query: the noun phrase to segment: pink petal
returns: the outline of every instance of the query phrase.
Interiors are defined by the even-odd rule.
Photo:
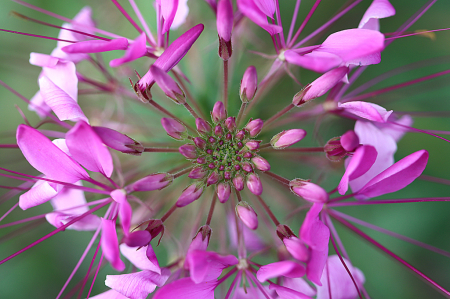
[[[328,193],[320,186],[310,182],[299,179],[295,179],[290,182],[289,186],[290,186],[292,192],[306,200],[315,203],[323,203],[327,201],[329,197]]]
[[[317,299],[338,299],[357,298],[358,294],[357,290],[348,272],[337,255],[328,257],[327,266],[325,267],[320,281],[322,285],[317,287]],[[348,260],[344,259],[344,261],[359,288],[361,288],[365,280],[363,273],[358,269],[352,266],[352,265]]]
[[[149,270],[156,273],[161,274],[161,269],[158,263],[152,263],[147,256],[147,246],[141,247],[130,247],[125,244],[121,244],[120,249],[121,253],[136,267],[142,270]],[[147,245],[150,246],[152,245]]]
[[[90,126],[85,121],[79,121],[66,135],[66,142],[72,157],[90,171],[99,172],[108,177],[111,176],[113,169],[112,157],[100,138]]]
[[[309,279],[314,283],[320,286],[321,284],[320,280],[327,260],[328,252],[328,247],[326,247],[323,251],[315,250],[311,250],[310,257],[310,259],[307,264],[307,269],[306,273],[308,278]]]
[[[92,128],[95,132],[100,138],[104,144],[111,148],[121,152],[130,154],[135,155],[139,155],[143,152],[144,148],[140,143],[125,135],[119,132],[109,128],[103,127],[99,127],[93,126]]]
[[[90,298],[93,299],[129,299],[120,293],[114,290],[111,289],[107,291],[92,297],[88,297]]]
[[[51,108],[47,105],[41,95],[40,91],[38,91],[31,99],[28,108],[31,111],[35,111],[38,115],[40,118],[44,118],[51,112]]]
[[[230,266],[238,264],[238,260],[234,255],[222,256],[214,252],[211,252],[199,250],[195,250],[190,252],[186,257],[189,263],[189,268],[192,281],[198,284],[198,283],[215,280],[219,277],[224,269]]]
[[[217,282],[213,281],[203,282],[196,284],[189,278],[183,278],[166,285],[157,291],[152,299],[171,299],[175,298],[192,299],[214,299],[214,291],[217,286]]]
[[[306,295],[311,297],[316,295],[316,291],[302,278],[289,278],[285,277],[284,280],[283,286],[294,290],[302,293]]]
[[[342,103],[344,104],[338,103],[338,107],[346,110],[344,111],[369,120],[383,123],[386,122],[393,111],[392,110],[388,111],[384,108],[376,104],[359,101],[351,101],[353,102]]]
[[[216,22],[218,34],[221,38],[227,42],[231,40],[231,36],[233,25],[233,5],[231,0],[219,0],[217,8],[217,22]]]
[[[178,199],[176,203],[177,207],[183,207],[191,203],[196,200],[201,196],[203,192],[203,188],[202,187],[198,187],[196,184],[192,184],[185,189]]]
[[[243,232],[245,243],[247,250],[254,252],[262,249],[266,246],[263,241],[259,235],[254,231],[253,231],[246,226],[243,226]],[[236,222],[234,218],[235,216],[230,213],[227,217],[227,224],[229,236],[231,242],[230,247],[233,248],[237,248],[237,241]]]
[[[162,16],[164,20],[164,24],[162,28],[162,32],[160,33],[164,34],[169,31],[177,11],[178,5],[178,0],[157,0],[161,6],[161,10]]]
[[[166,72],[170,71],[187,53],[193,44],[198,38],[202,32],[204,28],[204,24],[198,24],[187,31],[178,38],[172,43],[168,47],[155,62],[154,64],[161,69]],[[154,80],[150,70],[139,80],[138,84],[140,89],[143,90],[148,86],[154,83]]]
[[[394,7],[390,4],[388,0],[374,0],[366,11],[361,20],[358,26],[360,28],[369,29],[379,31],[379,23],[378,19],[389,17],[395,15],[395,11]]]
[[[102,223],[102,228],[101,245],[103,253],[105,257],[111,264],[113,268],[119,271],[123,271],[125,269],[125,265],[120,258],[116,229],[115,220],[108,220],[101,217]]]
[[[316,250],[323,250],[328,247],[328,245],[330,234],[328,227],[319,220],[319,214],[322,210],[323,204],[315,203],[308,212],[300,230],[300,237],[303,242],[307,244],[312,248]]]
[[[348,29],[331,34],[322,44],[319,48],[313,51],[325,52],[334,54],[340,57],[344,62],[357,59],[380,51],[384,49],[384,35],[377,31],[365,29]]]
[[[380,129],[384,134],[389,135],[397,142],[399,141],[408,130],[408,129],[400,126],[388,123],[384,123],[386,124],[378,124]],[[403,115],[400,119],[396,119],[392,116],[390,120],[396,123],[406,126],[410,126],[413,124],[413,120],[411,116],[407,115]]]
[[[99,217],[91,214],[92,215],[88,215],[72,224],[66,229],[70,229],[80,231],[92,231],[98,229],[101,224],[101,221]],[[58,228],[66,224],[80,215],[75,215],[67,214],[60,212],[53,212],[46,214],[46,220],[52,225]]]
[[[36,66],[44,67],[48,67],[52,68],[55,67],[60,60],[59,58],[51,56],[46,54],[37,53],[32,52],[30,55],[29,63]]]
[[[358,193],[356,198],[361,199],[366,199],[394,192],[404,188],[415,180],[422,173],[426,166],[429,154],[426,150],[421,150],[407,156],[376,176],[363,187]]]
[[[118,39],[114,39],[109,41],[99,40],[95,40],[83,41],[71,44],[62,48],[62,51],[72,54],[73,53],[96,53],[117,50],[126,50],[128,47],[128,40],[125,38],[120,38]]]
[[[77,103],[78,91],[78,78],[76,72],[76,68],[74,63],[69,61],[59,60],[55,66],[51,67],[43,67],[43,75],[47,77],[53,83],[69,95]]]
[[[238,0],[237,3],[239,9],[242,13],[259,26],[265,30],[270,34],[273,35],[282,31],[282,27],[277,25],[269,24],[267,20],[267,16],[257,5],[254,0]],[[265,12],[270,12],[270,6],[267,11],[265,8]]]
[[[32,207],[39,205],[48,201],[57,195],[56,184],[43,181],[38,181],[30,190],[22,194],[19,198],[19,205],[21,209],[25,210]]]
[[[127,49],[123,57],[111,60],[109,64],[112,67],[117,67],[125,63],[127,63],[135,60],[145,55],[147,51],[146,44],[146,36],[144,32],[142,32]]]
[[[118,212],[122,227],[123,230],[125,235],[128,235],[130,229],[130,225],[132,214],[132,209],[129,203],[128,203],[125,190],[121,189],[116,189],[110,193],[110,195],[118,204],[119,202],[119,210]]]
[[[272,18],[275,12],[276,6],[275,8],[275,4],[273,0],[256,0],[258,1],[254,1],[254,2],[256,5],[267,17]]]
[[[52,207],[53,205],[54,210],[63,210],[67,214],[80,215],[88,211],[88,207],[84,205],[86,205],[86,201],[83,190],[67,187],[63,187],[58,193],[51,201]],[[76,185],[82,186],[81,182],[77,182]]]
[[[270,284],[269,289],[275,289],[280,298],[287,299],[314,299],[300,292],[275,284]]]
[[[256,276],[260,282],[264,282],[268,280],[276,277],[283,276],[293,278],[300,277],[304,276],[306,272],[306,268],[302,264],[292,261],[281,261],[262,266],[257,272]]]
[[[296,259],[305,262],[309,259],[309,253],[308,249],[304,243],[300,239],[295,236],[291,236],[291,237],[282,239],[287,251]]]
[[[168,185],[173,182],[173,177],[170,175],[166,173],[156,173],[158,174],[153,174],[145,177],[137,181],[126,187],[126,188],[129,192],[134,191],[147,191],[158,190],[162,189]]]
[[[346,170],[338,186],[338,190],[341,195],[343,195],[347,192],[348,188],[348,182],[358,178],[367,172],[372,166],[375,162],[377,157],[377,153],[376,149],[372,146],[368,145],[363,145],[356,150],[350,161],[347,165]]]
[[[178,6],[175,17],[173,20],[171,27],[172,31],[176,29],[184,23],[185,23],[187,17],[189,12],[189,8],[187,4],[188,0],[178,0]]]
[[[46,137],[41,133],[35,129],[25,125],[19,125],[17,132],[17,143],[25,157],[32,166],[39,171],[45,174],[48,178],[70,183],[74,183],[80,180],[89,178],[89,176],[85,170],[76,162],[57,147]]]
[[[343,62],[341,58],[335,54],[324,52],[316,52],[314,51],[305,55],[301,55],[292,50],[286,50],[284,54],[287,62],[300,66],[304,68],[312,70],[316,72],[326,72],[338,66]]]
[[[53,83],[50,79],[43,75],[39,80],[40,91],[41,95],[44,99],[45,103],[51,108],[60,120],[69,120],[73,121],[82,120],[89,122],[80,107],[75,100],[62,89]]]
[[[158,67],[154,65],[153,64],[150,68],[150,72],[152,73],[154,79],[158,85],[168,97],[174,99],[176,102],[177,96],[176,94],[180,95],[184,95],[183,91],[180,88],[173,78],[168,75],[168,74]]]
[[[144,246],[150,242],[152,238],[151,233],[145,230],[140,230],[142,231],[134,231],[130,233],[124,237],[124,243],[131,247],[139,247]]]
[[[170,270],[163,268],[161,275],[154,272],[148,270],[135,273],[126,274],[118,275],[107,275],[106,277],[105,284],[109,287],[122,294],[128,298],[133,299],[145,299],[151,293],[156,289],[156,286],[162,286],[167,280],[170,275]]]

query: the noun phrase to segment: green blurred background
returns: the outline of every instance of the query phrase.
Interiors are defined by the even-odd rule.
[[[91,233],[67,231],[51,238],[0,266],[0,298],[53,298],[58,293],[90,239]],[[405,268],[344,228],[335,224],[354,265],[361,269],[366,277],[365,286],[372,298],[442,298],[440,294]],[[450,251],[449,207],[447,202],[368,206],[338,209],[366,221],[443,249]],[[390,46],[383,52],[381,64],[369,67],[358,82],[363,82],[385,72],[410,63],[442,56],[439,63],[393,77],[372,88],[377,89],[448,69],[449,60],[450,33],[440,32],[432,38],[421,36],[403,38]],[[195,78],[192,90],[207,112],[220,97],[220,62],[216,55],[215,19],[203,0],[188,0],[192,14],[199,17],[189,19],[188,24],[204,23],[206,28],[192,54],[200,57],[209,68],[204,70],[185,58],[181,63],[181,68],[191,78]],[[40,68],[28,64],[29,52],[50,53],[57,42],[8,33],[0,32],[0,78],[29,99],[38,90],[37,79]],[[396,111],[450,111],[450,91],[447,76],[389,93],[370,100]],[[91,5],[98,27],[133,39],[137,34],[110,1],[62,0],[32,0],[28,2],[71,19],[84,5]],[[447,258],[379,233],[362,229],[446,288],[450,290],[450,262]],[[429,163],[424,173],[450,180],[450,143],[422,134],[409,133],[399,142],[396,160],[425,147],[430,153]],[[56,37],[59,30],[24,21],[10,15],[11,10],[16,12],[61,26],[61,21],[21,6],[11,1],[1,0],[0,5],[0,28]],[[26,104],[0,86],[0,107],[1,143],[14,143],[15,129],[22,119],[15,105],[23,110],[31,122],[37,122],[37,117],[27,110]],[[0,230],[0,259],[10,255],[53,229],[49,224],[25,226],[18,232],[16,227]],[[286,105],[300,87],[286,76],[267,94],[250,114],[266,119]],[[438,2],[412,27],[410,31],[449,28],[450,2],[443,0]],[[237,113],[240,104],[237,95],[241,75],[248,65],[255,64],[260,75],[270,66],[265,59],[252,55],[245,61],[235,54],[238,61],[234,66],[235,76],[231,78],[230,90],[235,93],[230,96],[231,114]],[[450,187],[444,185],[418,180],[402,192],[382,198],[397,198],[439,196],[448,196]],[[426,1],[391,1],[397,11],[397,16],[380,21],[382,32],[392,32],[422,6]],[[317,178],[325,174],[309,165],[293,169],[289,161],[280,161],[268,154],[274,171],[288,177]],[[343,5],[344,1],[324,0],[306,27],[303,37],[326,21]],[[326,140],[341,134],[353,126],[353,122],[330,116],[321,127],[321,136]],[[325,36],[335,31],[355,27],[371,1],[364,1],[341,19]],[[0,160],[1,167],[27,172],[28,167],[17,149],[2,149]],[[450,131],[450,119],[446,115],[438,117],[417,117],[413,126],[423,129]],[[251,50],[273,52],[268,34],[252,25],[256,32],[244,46]],[[49,204],[26,211],[16,211],[5,219],[4,223],[48,212]],[[282,17],[286,32],[295,1],[281,0]],[[93,295],[106,290],[102,279],[114,271],[107,265],[99,274],[93,290]],[[153,26],[154,12],[151,1],[137,1],[149,23]],[[326,190],[335,188],[343,168],[327,173]],[[298,24],[305,17],[314,1],[302,1]],[[155,115],[138,107],[129,106],[145,121]],[[69,288],[73,286],[85,275],[89,265],[84,263]],[[318,75],[307,71],[301,71],[302,82],[311,82]],[[148,66],[147,61],[132,64],[142,75]],[[17,201],[16,197],[1,206],[2,215]],[[160,127],[148,129],[150,135],[164,136]],[[3,179],[1,185],[15,185],[15,181]],[[80,96],[82,105],[93,98]],[[306,127],[310,133],[315,123],[306,123]],[[106,58],[119,57],[117,53],[107,53]],[[130,11],[128,1],[119,1]],[[159,248],[157,254],[164,257],[163,249]],[[293,71],[297,76],[301,73],[295,67]],[[313,142],[310,135],[307,142]],[[90,252],[87,261],[93,256]]]

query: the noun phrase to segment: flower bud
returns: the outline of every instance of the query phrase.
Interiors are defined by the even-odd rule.
[[[197,156],[197,150],[195,146],[191,144],[186,144],[179,147],[179,152],[188,159],[195,159]]]
[[[262,141],[253,140],[248,141],[245,145],[249,150],[253,151],[258,149],[261,142]]]
[[[257,229],[258,225],[258,220],[257,215],[253,209],[247,202],[243,201],[242,201],[237,204],[235,208],[236,214],[246,226],[253,230]]]
[[[250,163],[246,162],[244,162],[240,165],[242,165],[242,169],[247,172],[253,172],[253,168]]]
[[[321,187],[317,185],[306,180],[299,179],[295,179],[290,182],[289,186],[292,192],[308,201],[315,203],[323,203],[327,201],[329,197],[327,192]]]
[[[351,152],[355,151],[356,149],[359,145],[359,138],[353,130],[349,130],[341,136],[340,141],[340,142],[342,146],[346,151]]]
[[[236,189],[236,190],[241,191],[244,189],[244,178],[240,175],[236,175],[232,180],[233,184]]]
[[[207,169],[206,171],[203,167],[196,167],[192,169],[189,174],[188,177],[194,179],[200,179],[204,177],[207,173]]]
[[[229,198],[231,194],[231,188],[229,184],[227,183],[219,183],[217,187],[217,192],[218,198],[221,203],[225,203]]]
[[[150,71],[157,84],[163,91],[166,95],[168,97],[176,103],[179,104],[186,104],[186,98],[184,93],[173,79],[168,74],[158,67],[154,65],[150,66]]]
[[[270,169],[271,168],[269,163],[263,158],[259,156],[256,156],[251,159],[252,163],[254,163],[257,169],[261,171],[269,171]]]
[[[232,53],[231,37],[231,33],[233,25],[233,6],[230,0],[220,0],[217,5],[217,28],[219,39],[219,50],[218,52],[220,57],[225,61],[227,61],[231,57]]]
[[[213,171],[208,178],[206,184],[207,182],[207,186],[209,186],[215,184],[219,181],[220,177],[219,173],[217,171]]]
[[[201,149],[205,149],[206,147],[206,142],[203,138],[199,137],[195,137],[194,140],[195,145],[199,148]]]
[[[244,138],[246,134],[244,130],[240,130],[242,131],[237,132],[235,136],[238,140],[240,140],[244,139]]]
[[[246,125],[245,129],[250,133],[248,134],[252,137],[258,136],[257,135],[261,132],[263,125],[263,121],[260,119],[256,119],[251,121]]]
[[[135,231],[130,233],[124,237],[124,243],[125,243],[130,247],[137,247],[144,246],[150,243],[151,239],[151,235],[148,231],[144,230],[142,231]]]
[[[201,118],[197,118],[196,121],[196,125],[197,131],[201,134],[207,134],[211,132],[211,127],[208,122],[207,122]]]
[[[254,66],[249,66],[246,70],[241,81],[240,92],[240,97],[242,102],[247,103],[253,100],[257,90],[258,81],[256,69]]]
[[[95,132],[100,138],[105,145],[115,150],[125,153],[133,155],[140,155],[144,150],[144,148],[140,142],[134,140],[126,135],[106,127],[99,127],[93,126],[92,128]]]
[[[252,193],[256,195],[261,195],[263,190],[261,182],[259,178],[256,174],[252,173],[247,177],[247,186]]]
[[[125,187],[126,192],[129,193],[136,191],[145,191],[160,190],[166,187],[173,182],[173,175],[166,173],[157,173],[145,177]]]
[[[278,149],[283,149],[288,147],[303,139],[306,135],[306,131],[302,129],[290,129],[292,130],[283,131],[279,133],[272,138],[270,142],[273,148]]]
[[[223,130],[222,126],[218,125],[214,128],[214,134],[217,136],[222,136],[223,134]]]
[[[225,121],[225,126],[227,127],[228,131],[232,132],[233,131],[236,129],[235,117],[228,117]]]
[[[151,236],[152,239],[156,238],[160,233],[161,235],[159,239],[158,244],[158,246],[164,234],[164,227],[163,222],[159,219],[153,219],[143,223],[147,223],[148,222],[147,228],[145,230],[149,232]],[[141,223],[138,227],[142,225]]]
[[[186,139],[187,135],[187,131],[184,125],[177,121],[177,120],[169,118],[162,118],[161,121],[162,126],[169,136],[177,140],[182,140]]]
[[[293,232],[288,226],[283,224],[279,224],[276,231],[278,236],[282,241],[285,245],[288,252],[295,258],[301,261],[305,262],[309,260],[309,252],[305,245]]]
[[[193,184],[184,189],[184,190],[178,199],[176,203],[177,207],[183,207],[189,204],[198,199],[201,195],[204,189],[197,184]]]
[[[224,120],[227,116],[226,110],[223,103],[221,101],[217,101],[219,102],[216,102],[211,113],[211,116],[214,123],[217,123]]]
[[[350,130],[341,136],[333,138],[328,141],[324,147],[324,150],[328,159],[333,162],[337,162],[350,155],[350,153],[354,152],[359,145],[359,139],[355,132]]]

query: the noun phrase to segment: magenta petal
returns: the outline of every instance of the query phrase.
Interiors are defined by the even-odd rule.
[[[308,101],[321,96],[325,94],[329,90],[342,80],[349,70],[349,68],[344,66],[345,67],[339,67],[327,72],[314,81],[308,85],[307,89],[300,103]]]
[[[152,73],[154,79],[158,85],[168,97],[173,99],[176,100],[177,98],[177,94],[180,95],[184,95],[183,91],[180,89],[178,85],[173,78],[168,75],[168,74],[158,67],[154,65],[153,64],[150,68],[150,72]]]
[[[307,264],[307,268],[306,273],[308,278],[314,283],[320,286],[321,284],[320,280],[322,276],[327,259],[328,253],[328,247],[326,247],[323,251],[315,250],[311,250],[310,257],[310,259]]]
[[[141,230],[143,231],[134,231],[125,236],[124,241],[124,243],[128,245],[130,247],[139,247],[144,246],[150,242],[152,238],[150,233],[145,230]]]
[[[53,66],[50,64],[46,66],[43,66],[43,71],[40,76],[46,76],[49,80],[66,93],[76,102],[78,95],[78,78],[76,72],[76,68],[74,63],[66,60],[57,59],[57,63]],[[30,63],[33,59],[33,55],[30,55]],[[39,54],[42,60],[46,58],[41,57],[45,54]],[[51,56],[46,55],[49,60]],[[34,53],[35,55],[38,53]]]
[[[311,297],[316,295],[316,290],[312,287],[302,278],[284,278],[284,281],[283,286],[294,290],[302,293],[306,295]]]
[[[344,62],[360,58],[383,50],[384,46],[384,35],[377,31],[365,29],[348,29],[331,34],[316,51],[331,53],[340,57]]]
[[[113,169],[112,157],[100,138],[90,126],[85,121],[79,121],[66,135],[66,142],[72,157],[90,171],[99,172],[108,177],[111,176]]]
[[[154,65],[166,72],[170,71],[187,53],[193,44],[201,34],[204,28],[204,24],[198,24],[187,31],[178,38],[172,43],[168,47],[155,62]],[[140,89],[144,89],[148,86],[155,82],[153,76],[149,70],[138,82]]]
[[[359,24],[358,28],[370,29],[379,31],[379,23],[378,19],[389,17],[395,15],[395,11],[394,7],[390,4],[388,0],[374,0],[366,11],[361,20]]]
[[[189,277],[177,280],[164,286],[155,293],[153,299],[171,299],[175,298],[192,299],[214,299],[214,291],[217,286],[217,282],[214,281],[202,282],[198,284],[194,283]]]
[[[313,299],[313,298],[295,290],[275,284],[270,284],[269,289],[272,290],[274,289],[277,293],[279,297],[279,298],[288,299]]]
[[[308,249],[304,243],[298,238],[295,236],[291,236],[291,237],[283,239],[283,243],[284,243],[287,250],[295,259],[306,262],[309,258],[309,253]]]
[[[262,266],[258,271],[256,275],[258,280],[261,282],[265,282],[265,281],[276,277],[283,276],[292,278],[301,277],[306,274],[306,268],[302,264],[292,261],[281,261]]]
[[[319,214],[322,209],[323,204],[315,203],[308,212],[302,225],[300,232],[300,237],[303,242],[307,244],[312,248],[316,250],[323,250],[328,247],[328,245],[330,234],[329,228],[319,220]]]
[[[312,70],[316,72],[326,72],[338,66],[343,62],[341,58],[335,54],[324,52],[313,52],[303,55],[301,55],[292,50],[286,50],[284,54],[287,62],[300,66],[304,68]]]
[[[178,7],[178,0],[157,0],[161,6],[161,10],[162,16],[164,20],[162,31],[161,33],[164,34],[169,31],[176,14]]]
[[[119,271],[123,271],[125,269],[125,265],[120,258],[115,222],[114,220],[108,220],[101,217],[102,223],[102,228],[101,245],[103,253],[105,257],[111,264],[113,268]]]
[[[103,127],[99,127],[93,126],[92,128],[95,132],[100,138],[104,144],[111,148],[121,152],[135,155],[139,155],[143,152],[144,148],[140,143],[125,135],[119,132],[109,128]]]
[[[132,213],[132,209],[129,203],[128,203],[125,190],[121,189],[116,189],[110,193],[110,195],[118,204],[119,202],[119,217],[121,221],[123,232],[124,230],[124,232],[126,236],[129,232]]]
[[[173,180],[173,176],[169,175],[166,173],[159,173],[155,174],[149,175],[133,183],[126,188],[129,192],[134,191],[146,191],[159,190],[165,187],[170,184]]]
[[[86,205],[86,201],[83,190],[82,190],[64,186],[52,200],[51,203],[55,211],[56,210],[63,210],[67,214],[80,215],[88,211],[88,207]],[[77,182],[76,185],[82,186],[81,182]]]
[[[422,173],[426,166],[429,154],[426,150],[421,150],[407,156],[376,176],[363,187],[358,193],[357,198],[360,199],[366,199],[394,192],[404,188],[415,180]]]
[[[50,140],[37,130],[26,125],[19,125],[17,132],[17,143],[25,157],[32,166],[39,171],[45,174],[47,178],[70,183],[74,183],[80,180],[89,178],[88,174],[81,166],[68,156],[50,141]]]
[[[57,195],[57,190],[52,185],[56,184],[49,184],[49,182],[43,181],[38,181],[30,190],[22,194],[19,198],[19,205],[21,209],[25,210],[32,207],[36,206],[48,201]]]
[[[183,207],[191,203],[199,198],[203,192],[203,187],[199,187],[195,184],[191,185],[185,189],[178,199],[176,203],[177,207]]]
[[[378,105],[371,103],[359,101],[351,101],[353,102],[342,103],[344,104],[339,103],[337,107],[342,108],[347,112],[366,119],[373,121],[384,123],[386,122],[393,111],[392,110],[388,111],[384,108]]]
[[[119,50],[126,50],[128,46],[128,40],[125,38],[121,38],[115,39],[109,41],[99,40],[92,40],[79,42],[63,47],[62,50],[67,53],[95,53],[108,51]]]
[[[142,270],[149,270],[156,273],[161,274],[161,269],[158,263],[156,264],[149,260],[146,253],[147,251],[147,246],[141,247],[130,247],[125,244],[120,244],[120,250],[123,255],[136,267]]]
[[[259,8],[257,4],[255,4],[255,0],[238,0],[237,3],[239,9],[242,13],[259,26],[265,30],[271,35],[281,32],[283,30],[281,26],[276,25],[268,23],[267,19],[267,15]],[[270,13],[270,7],[266,10],[263,4],[262,7],[266,12]]]
[[[211,252],[199,250],[190,251],[186,258],[188,261],[191,278],[196,284],[200,283],[214,280],[218,278],[221,274],[224,269],[230,266],[238,264],[238,260],[234,255],[222,256],[214,252]]]
[[[363,145],[357,149],[351,159],[346,168],[346,170],[338,186],[338,190],[341,195],[343,195],[347,192],[348,188],[348,183],[350,180],[357,179],[368,171],[372,166],[375,162],[377,157],[377,152],[374,146],[367,145]]]
[[[164,268],[161,275],[157,273],[148,270],[135,273],[126,274],[118,275],[107,275],[105,282],[107,286],[122,294],[128,298],[133,299],[145,299],[151,293],[156,289],[156,286],[162,286],[167,280],[170,275],[170,270]]]
[[[327,265],[324,269],[321,279],[322,286],[317,287],[317,299],[329,299],[334,298],[338,299],[353,298],[358,298],[358,292],[355,287],[354,283],[346,269],[337,255],[328,256]],[[360,289],[365,280],[363,273],[358,269],[352,266],[352,265],[347,259],[343,259],[347,267]]]
[[[146,44],[146,36],[144,32],[142,32],[127,49],[123,57],[111,60],[109,64],[112,67],[117,67],[125,63],[127,63],[135,60],[145,55],[147,51]]]
[[[95,296],[88,298],[95,299],[129,299],[120,293],[112,289],[111,289],[107,291],[99,294]]]
[[[54,112],[60,120],[69,120],[73,121],[82,120],[89,122],[77,102],[68,94],[62,89],[53,83],[50,79],[44,76],[39,79],[40,93],[43,98],[45,102]]]
[[[217,8],[217,19],[216,24],[219,37],[228,42],[231,40],[231,36],[233,25],[233,5],[231,0],[219,0]]]

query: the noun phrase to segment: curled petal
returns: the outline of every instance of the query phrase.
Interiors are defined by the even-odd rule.
[[[209,282],[214,280],[218,278],[221,274],[224,269],[230,266],[238,264],[238,260],[234,255],[222,256],[214,252],[211,252],[199,250],[195,250],[188,253],[186,258],[189,263],[189,267],[192,281],[196,283]]]
[[[271,13],[271,8],[265,9],[267,7],[263,5],[257,5],[255,0],[238,0],[237,3],[239,9],[242,13],[259,26],[265,30],[271,35],[281,32],[283,30],[281,26],[270,24],[267,19],[267,13]],[[259,6],[261,6],[264,10],[263,12]],[[269,17],[273,17],[273,14],[269,16]]]
[[[146,46],[146,36],[144,32],[142,32],[127,49],[123,57],[111,60],[109,64],[112,67],[117,67],[125,63],[127,63],[135,60],[145,55],[147,51]]]
[[[218,284],[217,282],[213,281],[202,282],[197,284],[192,281],[191,278],[187,277],[172,282],[164,286],[155,293],[153,299],[170,299],[174,298],[195,299],[214,299],[214,291]]]
[[[31,52],[30,55],[29,63],[36,66],[53,68],[54,67],[55,67],[60,60],[59,58],[51,56],[46,54],[37,53]]]
[[[48,179],[56,179],[63,182],[74,183],[80,180],[89,178],[88,174],[82,167],[66,154],[53,144],[50,140],[37,130],[26,125],[19,125],[17,132],[17,143],[25,157],[32,166],[39,171],[45,174]]]
[[[422,173],[426,166],[429,154],[426,150],[421,150],[409,155],[388,168],[368,182],[357,194],[356,198],[361,199],[366,199],[394,192],[404,188],[415,180]]]
[[[119,202],[119,216],[122,226],[122,228],[126,236],[129,232],[130,226],[132,213],[132,209],[130,205],[127,200],[126,193],[126,191],[122,189],[116,189],[110,193],[110,195],[118,204]]]
[[[338,107],[343,109],[347,112],[366,119],[373,121],[384,123],[386,122],[393,111],[392,110],[388,111],[384,108],[376,104],[359,101],[354,101],[341,104],[343,103],[338,103]]]
[[[283,276],[292,278],[301,277],[306,274],[306,268],[302,264],[292,261],[280,261],[263,266],[258,270],[257,274],[257,278],[260,282],[264,282],[272,278]]]
[[[101,173],[108,177],[111,176],[113,169],[112,157],[100,138],[95,132],[90,125],[83,121],[79,121],[66,135],[66,142],[72,157],[89,170],[92,171]]]
[[[142,270],[149,270],[156,273],[161,274],[161,269],[158,263],[154,263],[150,261],[147,255],[147,246],[141,247],[130,247],[125,244],[120,244],[120,251],[133,265]]]
[[[120,258],[117,235],[116,231],[115,222],[114,220],[108,220],[101,217],[102,223],[102,230],[101,245],[103,253],[105,257],[111,264],[113,268],[119,271],[123,271],[125,269],[125,265]]]
[[[101,222],[99,217],[91,214],[77,221],[68,227],[66,228],[79,231],[89,231],[96,230],[100,226]],[[67,214],[59,212],[52,212],[45,215],[47,221],[52,225],[58,228],[66,224],[78,216],[74,215]]]
[[[160,276],[160,274],[150,271],[143,271],[135,273],[126,274],[118,275],[107,275],[105,282],[106,285],[130,299],[145,299],[151,293],[156,289],[156,286],[163,286],[167,280],[170,275],[170,270],[163,268]]]
[[[309,258],[309,252],[305,244],[298,238],[294,236],[289,237],[291,238],[284,238],[283,241],[288,252],[296,259],[304,262],[308,260]]]
[[[358,27],[359,28],[369,29],[379,31],[379,23],[378,19],[389,17],[395,15],[395,11],[394,7],[390,4],[388,0],[374,0],[366,11],[361,20]]]
[[[69,120],[74,121],[83,120],[89,122],[77,102],[68,94],[62,89],[53,83],[50,79],[44,76],[39,79],[40,93],[45,102],[54,112],[60,120]]]
[[[63,47],[62,50],[67,53],[96,53],[117,50],[126,50],[128,47],[128,40],[125,38],[120,38],[118,39],[114,39],[110,41],[98,40],[92,40],[79,42]]]
[[[300,237],[303,242],[307,244],[312,248],[316,250],[322,251],[326,248],[328,248],[328,245],[330,234],[329,228],[319,220],[319,214],[322,209],[323,204],[315,203],[308,212],[300,230]]]
[[[32,207],[36,206],[48,201],[57,195],[56,184],[43,181],[38,181],[30,190],[22,194],[19,198],[19,205],[21,209],[25,210]]]

